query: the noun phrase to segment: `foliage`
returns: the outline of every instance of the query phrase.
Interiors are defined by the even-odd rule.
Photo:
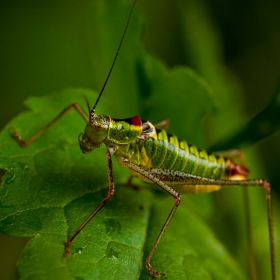
[[[116,182],[116,193],[111,201],[106,206],[78,236],[73,243],[70,259],[67,261],[63,256],[65,241],[106,195],[107,179],[104,155],[104,148],[95,151],[90,155],[85,156],[80,152],[77,142],[77,136],[84,126],[83,122],[74,110],[65,116],[30,146],[23,149],[11,138],[11,127],[15,127],[25,140],[39,130],[60,111],[71,102],[85,103],[82,96],[86,95],[92,105],[96,98],[96,93],[86,89],[70,89],[41,98],[30,98],[26,103],[30,110],[22,114],[9,123],[0,135],[0,167],[6,170],[0,191],[1,203],[0,231],[17,236],[34,236],[23,252],[18,264],[18,271],[21,279],[91,279],[151,279],[145,268],[144,261],[156,237],[174,202],[173,199],[159,192],[143,188],[140,192],[124,186],[130,173],[114,162],[114,174]],[[221,104],[221,92],[212,90],[207,83],[192,70],[186,67],[177,67],[169,70],[159,60],[145,53],[140,43],[141,21],[136,11],[115,68],[96,112],[119,118],[139,114],[144,119],[154,121],[164,118],[170,119],[170,131],[202,147],[206,147],[209,142],[202,124],[216,113],[210,124],[213,134],[218,135],[226,114],[227,118],[239,115],[238,97],[233,94],[234,83],[227,83],[229,87],[226,104]],[[209,195],[197,197],[185,197],[156,252],[152,264],[157,269],[167,274],[170,279],[244,279],[244,274],[221,243],[201,218],[203,216],[210,220],[218,216],[218,212],[213,206],[213,197]],[[105,78],[118,45],[130,5],[122,5],[117,1],[104,1],[93,3],[89,19],[91,58],[96,88],[100,88]],[[228,232],[233,234],[235,251],[243,255],[245,239],[243,230],[239,225],[242,212],[236,204],[234,209],[229,212],[228,208],[224,205],[225,219],[216,223],[220,237],[225,227],[225,221],[231,221],[227,225]],[[263,191],[256,199],[260,202],[257,213],[262,213],[258,226],[258,232],[266,231],[265,202]],[[224,196],[224,204],[234,200],[234,193],[229,201]],[[260,265],[269,269],[269,262]],[[237,123],[243,121],[241,116]],[[268,247],[265,243],[261,248]]]

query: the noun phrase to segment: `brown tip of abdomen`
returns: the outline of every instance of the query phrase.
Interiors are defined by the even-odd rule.
[[[244,165],[233,162],[231,162],[228,167],[227,171],[227,175],[230,177],[238,175],[244,176],[246,179],[250,174],[249,169],[245,166]]]

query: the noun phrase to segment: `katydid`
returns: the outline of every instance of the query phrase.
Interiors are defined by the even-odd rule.
[[[236,154],[223,152],[214,154],[199,149],[174,135],[167,133],[166,129],[169,123],[163,121],[154,125],[150,122],[142,119],[138,116],[125,119],[115,119],[107,115],[99,115],[95,113],[97,105],[103,93],[113,69],[121,47],[137,0],[134,0],[120,43],[105,82],[93,107],[88,114],[76,103],[70,104],[54,119],[41,130],[24,142],[15,130],[13,136],[21,146],[28,146],[73,107],[87,123],[84,133],[80,133],[78,139],[81,150],[86,154],[99,147],[104,143],[107,148],[105,153],[109,183],[107,195],[93,212],[66,242],[65,256],[69,258],[71,244],[73,240],[88,223],[111,198],[115,191],[112,167],[112,155],[116,156],[119,163],[131,170],[132,174],[149,183],[154,183],[174,197],[175,201],[174,205],[146,259],[146,267],[151,274],[156,277],[162,276],[166,277],[165,273],[159,272],[151,264],[152,258],[159,243],[181,201],[180,190],[186,193],[208,193],[224,187],[236,185],[245,186],[258,186],[264,188],[266,192],[271,261],[272,279],[276,279],[275,256],[270,185],[265,179],[245,180],[249,175],[249,171],[243,163],[238,163],[233,160]]]

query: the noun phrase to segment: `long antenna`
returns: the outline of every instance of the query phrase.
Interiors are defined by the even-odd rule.
[[[126,24],[125,29],[122,35],[121,41],[120,42],[115,56],[112,64],[105,81],[97,99],[93,107],[90,112],[90,118],[92,121],[92,118],[95,112],[96,107],[103,92],[106,86],[110,76],[113,69],[121,48],[125,35],[127,31],[127,29],[129,25],[133,10],[134,10],[135,5],[137,1],[138,0],[134,0],[134,2],[132,8],[131,8],[129,16]]]

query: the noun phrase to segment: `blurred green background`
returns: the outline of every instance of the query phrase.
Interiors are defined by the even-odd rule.
[[[227,99],[226,91],[234,86],[240,96],[241,108],[246,122],[268,105],[280,81],[280,2],[275,0],[229,1],[202,1],[172,0],[157,1],[139,0],[137,7],[144,19],[143,38],[146,49],[170,66],[181,64],[189,65],[208,81],[215,91],[225,92],[224,98]],[[96,42],[89,42],[88,15],[92,1],[58,1],[2,1],[0,5],[1,36],[0,51],[1,82],[0,129],[11,119],[25,109],[23,101],[31,95],[42,95],[71,87],[91,88],[99,91],[105,78],[93,72],[98,63],[103,70],[111,65],[104,65],[102,60],[93,60],[91,44]],[[256,143],[255,147],[260,153],[259,159],[262,163],[263,173],[271,183],[274,191],[279,193],[280,171],[278,160],[280,156],[280,132]],[[221,132],[213,136],[209,135],[208,146],[212,144],[240,127],[240,122],[229,118],[222,126]],[[3,244],[8,246],[7,250],[19,255],[19,250],[11,245],[16,242],[24,242],[9,237],[9,240],[1,238]],[[14,277],[16,273],[12,270],[7,279]],[[228,108],[225,108],[224,118],[226,118]],[[126,18],[121,19],[125,22]]]

